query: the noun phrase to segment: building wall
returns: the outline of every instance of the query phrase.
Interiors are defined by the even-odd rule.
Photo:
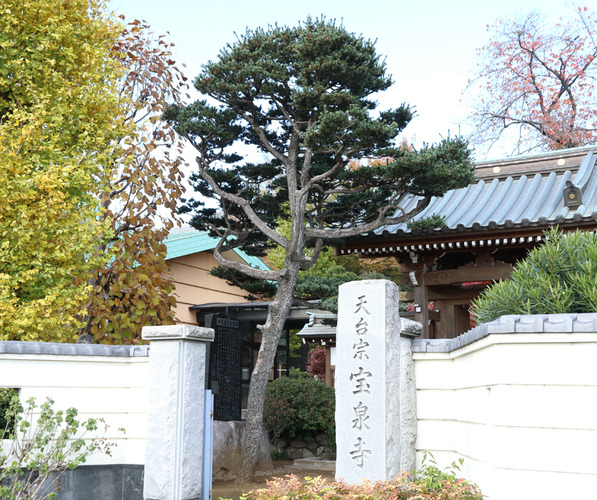
[[[195,314],[189,310],[190,306],[204,303],[221,302],[245,302],[244,296],[248,293],[239,288],[229,285],[223,279],[210,275],[211,269],[219,265],[211,252],[202,252],[168,260],[171,267],[171,274],[176,287],[174,292],[177,299],[175,310],[177,323],[197,325]],[[235,252],[229,252],[225,254],[229,259],[241,260]]]
[[[419,464],[425,451],[431,452],[442,468],[464,457],[462,476],[476,482],[489,499],[530,499],[590,498],[597,482],[597,412],[595,404],[597,400],[597,332],[575,333],[572,327],[559,332],[525,333],[521,332],[489,335],[449,352],[415,352],[418,428],[416,445]],[[435,351],[443,351],[442,341],[431,341]]]
[[[105,437],[117,443],[110,457],[103,455],[91,455],[86,465],[103,464],[143,464],[145,460],[145,443],[148,397],[148,347],[142,346],[138,347],[60,344],[29,342],[0,342],[0,387],[19,388],[22,402],[34,397],[41,403],[47,396],[55,400],[55,409],[78,408],[81,419],[103,418],[110,427]],[[118,431],[119,426],[126,430],[125,435]]]
[[[110,455],[91,455],[84,465],[66,473],[63,479],[63,489],[57,500],[79,500],[81,490],[90,498],[133,500],[142,499],[148,415],[150,395],[149,360],[150,346],[124,346],[5,341],[0,341],[0,387],[19,389],[21,402],[33,397],[40,403],[48,397],[55,401],[54,408],[58,410],[73,407],[78,408],[80,419],[103,418],[110,427],[107,433],[98,431],[96,435],[117,442]],[[237,474],[240,461],[240,445],[244,424],[237,422],[214,422],[213,471],[218,478]],[[271,467],[269,442],[265,430],[261,437],[260,466],[265,470]],[[175,408],[167,418],[174,418]],[[126,430],[124,434],[119,431],[120,426]]]

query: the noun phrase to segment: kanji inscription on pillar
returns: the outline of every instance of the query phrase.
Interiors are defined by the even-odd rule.
[[[399,357],[399,346],[398,287],[392,282],[385,280],[371,280],[347,283],[340,287],[337,335],[336,385],[336,435],[337,447],[336,478],[351,482],[359,482],[363,479],[391,479],[399,472],[400,450],[399,437],[399,404],[398,399],[399,377],[398,365]]]

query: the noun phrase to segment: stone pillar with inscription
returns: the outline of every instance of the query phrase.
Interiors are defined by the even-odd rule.
[[[337,446],[336,479],[343,479],[347,482],[360,483],[362,479],[375,480],[393,479],[400,470],[401,454],[400,431],[400,320],[398,312],[398,286],[389,280],[367,280],[345,283],[339,287],[339,305],[336,341],[336,440]]]
[[[144,478],[144,500],[191,500],[209,498],[209,490],[202,492],[202,472],[204,456],[203,431],[205,423],[204,402],[207,362],[207,343],[213,341],[215,333],[212,329],[186,325],[142,327],[142,338],[150,341],[149,368],[149,400]]]

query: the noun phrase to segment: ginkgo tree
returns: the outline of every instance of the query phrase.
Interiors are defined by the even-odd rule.
[[[414,152],[394,147],[394,139],[414,115],[407,104],[392,110],[376,110],[375,94],[392,85],[373,43],[332,22],[310,19],[297,27],[273,27],[246,32],[237,42],[224,48],[216,61],[206,64],[195,82],[196,89],[212,101],[200,100],[186,107],[170,107],[166,117],[176,120],[176,130],[196,148],[198,171],[192,178],[196,189],[204,198],[186,205],[193,214],[192,224],[221,238],[213,253],[219,264],[259,280],[276,282],[278,287],[261,330],[263,339],[251,377],[242,450],[241,480],[249,481],[255,470],[266,386],[283,326],[289,313],[300,272],[312,268],[326,242],[370,232],[385,223],[402,221],[412,215],[399,211],[406,195],[421,194],[420,211],[432,197],[473,181],[469,150],[463,140],[445,141],[437,146]],[[224,252],[237,246],[254,255],[261,255],[275,244],[285,249],[284,264],[279,270],[260,270],[226,258]],[[291,223],[287,236],[276,229],[284,219]],[[388,162],[360,161],[365,158],[388,158]],[[262,153],[252,157],[259,160],[251,161],[250,150]],[[204,205],[205,197],[216,202]]]
[[[561,19],[557,22],[549,22],[545,15],[533,12],[520,19],[499,20],[492,26],[488,27],[491,37],[489,44],[479,50],[479,61],[476,75],[469,84],[468,91],[474,110],[472,121],[475,126],[473,140],[490,148],[499,141],[508,140],[516,146],[512,149],[521,153],[535,149],[552,150],[594,144],[597,139],[597,102],[595,91],[597,72],[597,19],[594,12],[585,7],[578,7],[572,17]]]
[[[176,204],[182,191],[181,150],[172,128],[160,117],[168,103],[180,102],[185,78],[172,61],[171,46],[164,38],[152,36],[147,25],[137,20],[125,26],[109,13],[104,2],[93,0],[60,1],[52,0],[15,2],[8,0],[0,5],[0,155],[3,167],[0,172],[0,339],[74,341],[82,334],[90,334],[95,341],[118,343],[139,342],[142,325],[173,323],[173,287],[165,263],[166,251],[163,241],[176,220]]]
[[[68,341],[75,339],[80,318],[89,297],[88,278],[91,272],[104,264],[103,257],[93,251],[108,235],[109,227],[102,222],[97,194],[106,164],[110,163],[111,145],[119,136],[123,111],[118,96],[118,83],[123,74],[121,63],[110,55],[122,27],[106,15],[102,3],[94,0],[2,0],[0,6],[0,339]]]

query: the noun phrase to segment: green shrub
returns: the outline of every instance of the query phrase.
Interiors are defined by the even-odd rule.
[[[287,460],[287,456],[286,455],[283,451],[272,449],[270,453],[270,457],[272,461],[283,460]]]
[[[310,374],[291,369],[288,376],[277,379],[268,384],[264,407],[264,424],[269,433],[271,439],[280,438],[289,440],[294,439],[301,439],[307,441],[313,441],[318,434],[326,434],[329,445],[335,441],[335,424],[334,420],[335,406],[335,396],[334,389],[314,379]]]
[[[69,408],[65,411],[53,409],[54,400],[47,398],[39,406],[33,397],[27,401],[24,409],[18,401],[13,402],[7,412],[9,420],[13,421],[13,428],[8,438],[8,445],[0,450],[0,498],[7,500],[54,499],[57,493],[51,491],[59,482],[60,476],[66,471],[86,462],[87,457],[96,453],[110,454],[111,447],[115,444],[99,436],[90,438],[88,434],[95,434],[101,426],[108,430],[102,419],[78,420],[78,411],[74,408]]]
[[[14,418],[11,418],[11,414],[10,410],[12,405],[18,400],[18,390],[11,388],[0,388],[0,439],[7,437],[14,429]]]
[[[545,244],[532,250],[526,258],[517,264],[511,275],[510,279],[499,282],[486,289],[473,303],[472,309],[478,323],[488,322],[508,314],[543,314],[597,312],[597,233],[577,231],[564,234],[556,228],[545,232],[546,240]]]
[[[450,484],[455,484],[462,481],[458,476],[461,467],[463,463],[463,458],[459,459],[458,463],[454,462],[447,468],[442,470],[438,466],[432,453],[425,452],[423,458],[422,465],[420,469],[414,472],[415,481],[427,492],[440,491]],[[465,496],[457,498],[470,498]]]

